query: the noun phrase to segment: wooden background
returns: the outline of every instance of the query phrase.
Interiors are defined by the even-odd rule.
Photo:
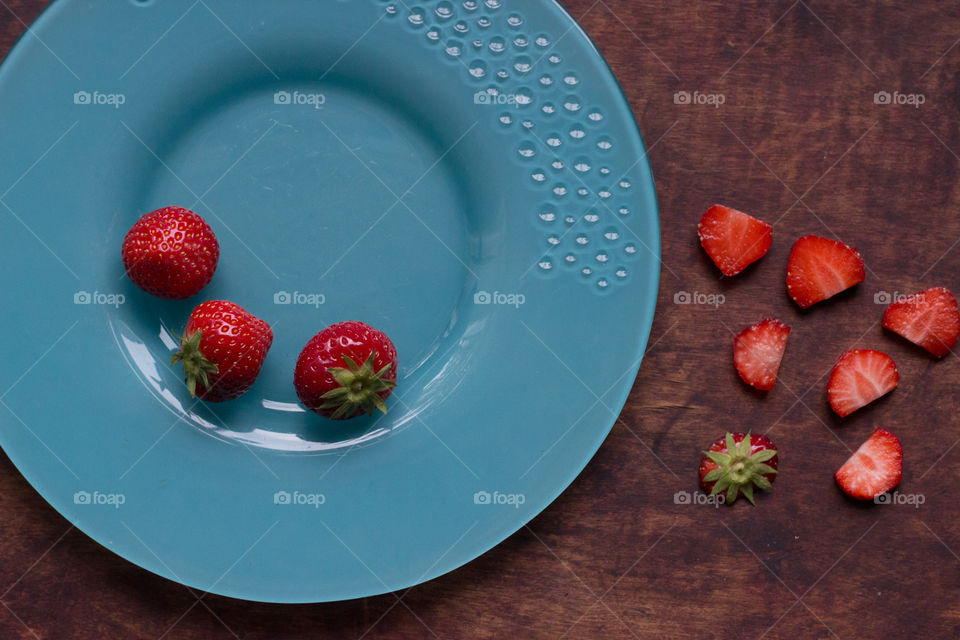
[[[5,457],[0,458],[0,638],[789,638],[960,638],[960,506],[954,484],[960,474],[960,425],[955,416],[960,360],[954,354],[939,361],[881,331],[878,291],[909,293],[938,284],[960,291],[960,208],[958,107],[960,103],[960,6],[955,2],[912,2],[567,0],[565,4],[599,45],[625,88],[650,149],[661,209],[664,264],[650,347],[622,416],[593,461],[562,497],[508,541],[461,569],[406,592],[342,603],[298,606],[258,604],[199,594],[139,569],[77,532],[36,494]],[[756,508],[675,504],[675,492],[695,490],[698,452],[726,429],[766,430],[781,449],[781,477]],[[867,263],[867,281],[853,292],[802,314],[786,297],[782,278],[793,239],[809,233],[838,237],[860,249]],[[831,474],[877,425],[899,434],[906,452],[902,493],[924,497],[922,506],[856,504],[842,497]],[[737,279],[722,279],[696,243],[695,224],[706,207],[717,200],[775,222],[774,244],[767,257]],[[902,381],[895,393],[841,422],[825,404],[825,377],[839,352],[854,346],[882,348],[896,360]],[[793,326],[780,383],[765,397],[741,384],[731,364],[731,333],[769,314]],[[0,9],[0,51],[4,54],[46,1],[3,0]],[[723,94],[723,106],[674,104],[676,91]],[[721,307],[674,304],[680,291],[725,295]],[[874,104],[877,91],[924,95],[922,106]]]

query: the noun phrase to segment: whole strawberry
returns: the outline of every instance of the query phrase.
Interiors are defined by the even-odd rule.
[[[778,458],[774,443],[765,435],[753,435],[736,432],[717,439],[703,455],[699,469],[700,484],[704,491],[713,496],[723,493],[726,504],[732,504],[741,493],[754,505],[754,488],[766,490],[770,489],[777,473]]]
[[[213,403],[236,398],[244,394],[254,384],[273,340],[273,334],[269,325],[232,302],[215,300],[199,304],[191,314],[181,340],[181,349],[171,356],[171,366],[182,361],[188,389],[191,395]]]
[[[212,230],[200,216],[183,207],[165,207],[144,215],[134,224],[125,237],[122,247],[122,258],[127,275],[135,284],[148,293],[162,298],[175,299],[186,299],[198,293],[211,281],[217,266],[219,255],[219,244]]]
[[[349,321],[331,325],[314,336],[303,349],[296,364],[294,385],[301,402],[310,410],[332,419],[347,419],[363,413],[372,414],[376,408],[386,414],[385,400],[396,385],[398,361],[396,350],[392,342],[385,334],[362,322]]]

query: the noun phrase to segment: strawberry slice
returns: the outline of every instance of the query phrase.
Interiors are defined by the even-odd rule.
[[[816,236],[806,236],[798,239],[792,248],[787,267],[786,282],[788,294],[801,308],[807,308],[816,303],[827,299],[863,281],[865,277],[863,260],[858,251],[841,242]]]
[[[827,392],[830,405],[837,414],[844,417],[896,388],[899,380],[899,375],[894,361],[885,353],[874,350],[848,350],[840,356],[831,373],[827,387]]]
[[[870,500],[889,491],[898,485],[902,478],[902,446],[900,440],[892,433],[879,427],[835,473],[835,478],[839,486],[847,495],[860,500]]]
[[[725,206],[715,204],[705,212],[698,225],[698,233],[701,244],[718,268],[727,276],[735,275],[766,254],[772,243],[772,225],[747,214]]]
[[[774,388],[779,367],[785,350],[790,327],[776,318],[767,318],[745,329],[734,337],[734,364],[741,378],[748,384],[760,390],[769,390]]]
[[[956,343],[960,334],[960,315],[956,298],[948,289],[941,287],[932,288],[893,302],[886,310],[883,317],[883,326],[925,349],[937,357],[944,357]]]

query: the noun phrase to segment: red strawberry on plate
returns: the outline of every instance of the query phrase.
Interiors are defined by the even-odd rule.
[[[127,275],[135,284],[148,293],[162,298],[175,299],[185,299],[197,294],[210,282],[216,269],[219,256],[219,244],[212,230],[200,216],[183,207],[165,207],[144,215],[131,228],[124,239],[122,247],[122,258]]]
[[[741,494],[754,505],[754,488],[764,490],[769,489],[777,474],[778,458],[774,443],[766,435],[754,435],[739,432],[729,433],[713,442],[709,449],[703,453],[699,468],[700,485],[710,496],[723,495],[727,504],[733,503]]]
[[[786,282],[788,294],[801,308],[807,308],[816,303],[827,299],[865,280],[864,263],[858,251],[839,241],[815,236],[806,236],[798,239],[792,248],[787,267]]]
[[[850,457],[835,473],[836,482],[847,495],[860,500],[871,500],[895,488],[902,480],[902,460],[903,454],[901,442],[895,435],[881,427],[875,431]]]
[[[883,317],[883,326],[925,349],[937,357],[944,357],[956,343],[960,334],[960,317],[957,300],[947,288],[935,287],[895,301],[888,306]]]
[[[296,364],[294,385],[301,402],[310,410],[332,419],[347,419],[363,413],[371,414],[378,409],[386,414],[385,400],[396,385],[398,361],[396,350],[391,340],[382,332],[362,322],[349,321],[331,325],[314,336],[303,349]]]
[[[219,402],[236,398],[244,394],[255,382],[273,340],[272,330],[268,324],[232,302],[215,300],[199,304],[191,314],[182,337],[180,350],[171,356],[171,366],[182,361],[189,393],[206,401]]]
[[[734,364],[741,378],[748,384],[760,390],[769,390],[774,388],[779,367],[785,350],[790,328],[778,319],[767,318],[745,329],[734,337]]]
[[[716,265],[724,275],[731,276],[738,274],[751,264],[764,256],[770,248],[772,241],[772,225],[747,214],[725,206],[715,204],[705,212],[698,225],[698,233],[701,244]]]
[[[830,405],[837,414],[844,417],[896,388],[899,380],[899,374],[894,361],[885,353],[874,350],[855,350],[847,350],[840,356],[831,373],[827,387],[827,392]]]

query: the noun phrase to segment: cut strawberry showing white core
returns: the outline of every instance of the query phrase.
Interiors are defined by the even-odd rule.
[[[883,326],[926,350],[937,357],[944,357],[955,345],[960,335],[960,315],[956,298],[947,288],[936,287],[894,300],[886,310],[883,317]]]
[[[769,390],[774,388],[779,368],[785,350],[790,328],[778,319],[767,318],[745,329],[734,337],[734,364],[739,375],[748,385],[761,390]]]
[[[902,480],[902,462],[903,454],[901,442],[894,434],[882,428],[876,430],[838,470],[835,474],[836,482],[847,495],[860,500],[871,500],[895,488]]]
[[[885,353],[874,350],[849,350],[842,354],[832,370],[827,387],[828,400],[833,410],[842,417],[846,416],[895,389],[898,385],[899,375],[894,361]]]
[[[786,285],[789,296],[802,308],[807,308],[818,302],[825,300],[863,281],[865,277],[864,264],[862,258],[857,250],[839,241],[815,236],[806,236],[798,239],[791,250],[786,275]]]
[[[732,276],[738,274],[751,264],[764,256],[772,245],[772,229],[771,225],[750,215],[722,205],[715,205],[709,208],[702,217],[698,226],[698,235],[703,248],[725,276]]]

